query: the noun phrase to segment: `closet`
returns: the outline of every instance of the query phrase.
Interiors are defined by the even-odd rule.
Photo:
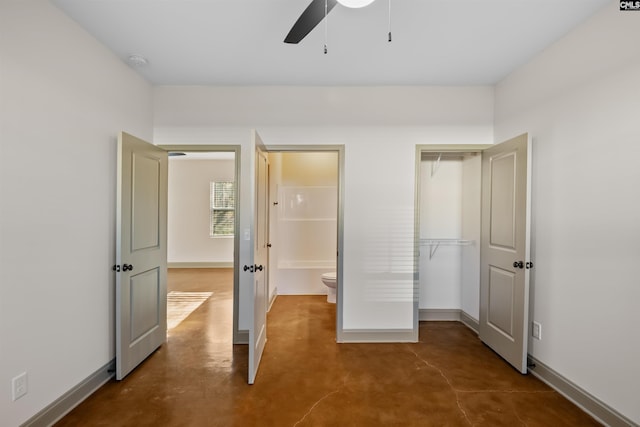
[[[479,317],[481,201],[481,154],[477,152],[450,152],[422,151],[421,155],[419,185],[420,260],[419,265],[419,307],[421,320],[459,320],[461,312],[477,321]]]

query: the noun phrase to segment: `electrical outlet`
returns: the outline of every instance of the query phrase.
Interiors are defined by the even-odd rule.
[[[17,376],[12,379],[12,398],[14,402],[21,397],[27,394],[28,388],[27,378],[27,374],[28,373],[24,372]]]
[[[532,334],[533,338],[535,338],[539,340],[541,340],[541,331],[542,327],[540,323],[535,321],[533,321],[532,324]]]

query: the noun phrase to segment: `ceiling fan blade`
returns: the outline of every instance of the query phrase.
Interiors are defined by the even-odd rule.
[[[325,0],[313,0],[297,20],[284,40],[285,43],[297,44],[309,34],[325,17]],[[336,0],[327,0],[327,14],[336,6],[337,2]]]

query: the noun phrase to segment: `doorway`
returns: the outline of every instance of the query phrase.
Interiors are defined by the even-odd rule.
[[[418,279],[420,291],[419,307],[425,306],[425,316],[420,316],[422,320],[461,320],[479,333],[480,339],[521,373],[527,373],[527,353],[529,334],[529,270],[533,265],[530,259],[531,141],[527,133],[483,149],[472,146],[417,146],[416,159],[416,242]],[[427,318],[430,307],[426,305],[435,303],[435,315],[445,312],[452,318]],[[439,173],[444,182],[436,184]]]
[[[240,162],[240,146],[197,145],[199,146],[160,146],[169,152],[169,204],[174,203],[180,206],[169,206],[169,227],[168,264],[169,268],[189,269],[211,269],[230,268],[232,272],[233,325],[232,340],[234,344],[248,344],[248,331],[239,329],[239,279],[238,274],[239,230],[238,189]],[[190,274],[187,270],[173,276],[178,280],[201,277],[229,277],[221,271],[203,270],[201,275]],[[186,296],[187,303],[195,304],[197,299],[206,297],[205,292]],[[178,294],[176,298],[183,297]]]
[[[339,341],[342,328],[342,271],[344,146],[313,145],[309,146],[267,146],[270,163],[270,183],[269,187],[270,213],[269,297],[271,303],[279,295],[326,295],[329,291],[321,279],[322,274],[332,272],[336,273],[336,340]]]
[[[243,211],[242,216],[245,226],[240,225],[240,208],[235,213],[234,244],[234,270],[233,344],[249,344],[250,353],[252,348],[251,342],[251,324],[258,318],[255,313],[251,316],[256,307],[256,300],[250,298],[246,293],[248,289],[253,289],[253,286],[246,286],[245,279],[253,276],[246,272],[240,273],[244,266],[240,266],[241,251],[243,259],[255,259],[251,254],[242,252],[252,248],[251,233],[246,218],[254,218],[255,213]],[[341,334],[343,327],[342,304],[343,234],[344,216],[343,212],[344,200],[344,145],[274,146],[264,146],[260,143],[258,135],[254,132],[254,142],[257,156],[258,148],[266,153],[273,152],[337,152],[338,171],[337,232],[336,277],[338,286],[337,293],[336,320],[336,341],[341,342]],[[230,151],[235,153],[235,159],[236,181],[239,187],[236,193],[237,203],[242,199],[244,207],[255,204],[249,196],[252,191],[246,192],[247,184],[256,176],[250,173],[252,168],[244,165],[245,169],[240,174],[241,164],[241,145],[222,146],[214,145],[165,145],[160,147],[168,151],[191,152]],[[251,375],[255,370],[250,368],[250,383],[252,383]],[[249,175],[254,176],[247,181]],[[242,281],[243,289],[239,289]],[[258,363],[254,361],[254,369]],[[239,183],[242,175],[243,182]],[[257,329],[253,326],[254,334]],[[240,186],[243,190],[241,196]],[[245,274],[241,279],[240,274]],[[244,324],[245,328],[240,329]],[[252,358],[250,354],[250,363]]]
[[[473,330],[478,331],[480,278],[481,150],[487,146],[453,148],[448,146],[423,146],[418,153],[419,164],[417,170],[419,177],[417,183],[418,204],[416,212],[418,225],[417,232],[419,239],[419,320],[424,321],[462,321]]]

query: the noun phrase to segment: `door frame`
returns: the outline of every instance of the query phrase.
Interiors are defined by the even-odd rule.
[[[234,152],[234,170],[236,189],[235,195],[234,228],[234,249],[233,272],[233,344],[248,344],[249,340],[249,335],[248,330],[239,330],[239,282],[240,230],[240,201],[241,175],[241,145],[158,145],[158,147],[163,149],[168,152]]]
[[[344,189],[345,181],[345,145],[271,145],[265,144],[266,151],[269,153],[293,153],[298,152],[302,153],[325,152],[336,152],[338,155],[338,198],[337,227],[337,253],[336,276],[337,283],[336,302],[336,342],[340,343],[343,342],[343,280],[344,228],[344,197],[345,193]]]
[[[495,144],[416,144],[415,169],[415,177],[416,175],[414,201],[415,199],[414,214],[414,309],[414,328],[419,339],[419,305],[420,279],[419,275],[420,267],[420,218],[421,196],[421,162],[423,153],[481,153],[486,149],[493,146]],[[470,317],[461,312],[459,319],[445,319],[448,320],[459,320],[471,329],[478,333],[479,327],[479,323]]]

